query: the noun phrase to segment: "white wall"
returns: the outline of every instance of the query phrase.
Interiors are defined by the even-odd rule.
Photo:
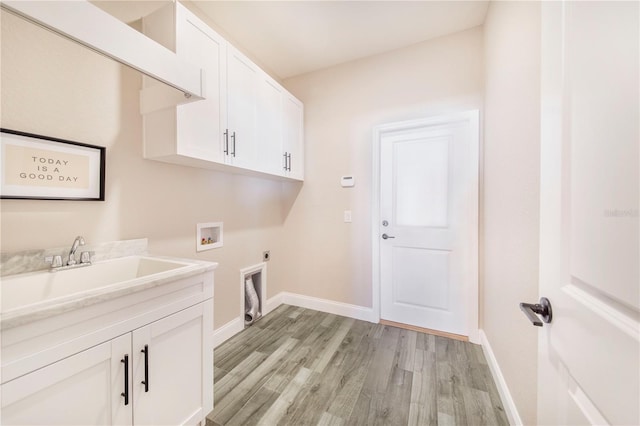
[[[435,115],[446,112],[479,109],[482,102],[483,68],[481,27],[421,43],[413,46],[285,80],[284,85],[305,103],[305,136],[306,150],[305,183],[285,221],[283,237],[290,262],[284,276],[291,291],[310,296],[366,307],[372,307],[371,254],[372,129],[379,124]],[[340,187],[341,175],[354,175],[356,187],[347,189]],[[353,223],[343,223],[343,210],[352,210]]]
[[[295,185],[284,188],[279,182],[160,163],[142,159],[142,118],[139,112],[139,93],[141,78],[138,73],[3,11],[1,15],[1,127],[106,147],[106,202],[1,200],[1,248],[3,252],[67,246],[80,234],[90,243],[148,237],[152,253],[215,261],[221,263],[216,272],[214,323],[216,328],[241,315],[239,269],[262,262],[262,250],[271,250],[272,258],[268,266],[268,298],[285,289],[277,271],[284,262],[278,237],[290,204],[289,189],[295,197]],[[197,253],[195,247],[196,222],[224,221],[224,248]]]
[[[527,424],[536,424],[537,328],[532,326],[518,308],[520,302],[536,302],[538,298],[539,222],[540,52],[540,4],[533,2],[491,2],[484,28],[485,63],[484,149],[482,209],[481,276],[483,289],[482,324],[523,422]]]

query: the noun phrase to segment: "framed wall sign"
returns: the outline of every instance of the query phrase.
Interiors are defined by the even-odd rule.
[[[76,142],[5,129],[0,129],[0,198],[9,199],[87,200],[103,201],[105,197],[104,191],[105,179],[105,148]]]

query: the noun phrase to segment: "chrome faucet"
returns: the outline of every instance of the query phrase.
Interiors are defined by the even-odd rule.
[[[69,258],[67,262],[67,266],[72,266],[77,264],[77,262],[75,258],[75,253],[79,246],[84,246],[85,244],[84,238],[82,236],[78,236],[74,241],[70,250],[69,254]]]
[[[84,246],[85,242],[83,236],[78,236],[74,241],[69,252],[67,263],[63,264],[62,255],[58,255],[46,256],[44,259],[45,262],[51,264],[50,272],[55,272],[61,270],[90,266],[92,262],[91,256],[96,253],[92,251],[85,251],[80,253],[80,264],[76,259],[75,254],[79,246]]]

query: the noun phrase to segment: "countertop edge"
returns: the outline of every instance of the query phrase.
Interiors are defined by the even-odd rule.
[[[192,264],[175,271],[164,272],[151,276],[138,278],[113,285],[96,289],[83,293],[78,293],[62,298],[52,300],[37,304],[29,305],[6,312],[0,314],[0,330],[6,330],[74,310],[163,285],[174,281],[213,271],[217,268],[219,263],[194,259],[189,259],[166,256],[160,256],[144,254],[140,256]]]

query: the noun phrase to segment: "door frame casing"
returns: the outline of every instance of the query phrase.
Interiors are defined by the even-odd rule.
[[[377,126],[373,129],[372,162],[372,215],[371,230],[372,252],[372,321],[378,323],[381,318],[381,293],[380,258],[380,240],[379,236],[380,216],[380,157],[381,139],[385,134],[399,131],[464,122],[469,123],[471,130],[471,139],[470,143],[472,163],[475,167],[472,173],[474,179],[472,191],[468,192],[471,202],[476,208],[476,213],[473,217],[471,225],[474,230],[469,237],[471,252],[476,254],[469,261],[470,274],[474,281],[467,290],[466,304],[468,309],[468,332],[469,342],[480,344],[479,327],[479,278],[478,268],[479,198],[479,159],[480,133],[479,110],[466,111],[446,114],[413,120],[390,123]]]

